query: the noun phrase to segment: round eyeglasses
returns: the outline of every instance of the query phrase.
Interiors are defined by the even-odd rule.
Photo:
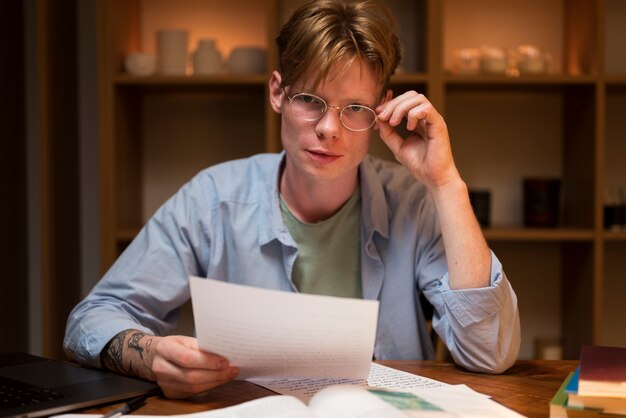
[[[339,118],[343,126],[352,131],[364,131],[369,129],[375,124],[377,117],[374,110],[366,106],[355,104],[347,105],[341,108],[337,106],[327,104],[323,99],[315,95],[307,93],[299,93],[290,97],[284,89],[283,90],[291,105],[293,113],[297,117],[307,121],[315,121],[320,119],[327,111],[329,107],[336,108],[339,112]]]

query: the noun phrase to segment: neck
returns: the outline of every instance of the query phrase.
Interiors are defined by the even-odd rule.
[[[287,161],[283,170],[280,181],[280,191],[284,200],[291,211],[297,218],[304,222],[313,223],[328,219],[338,212],[354,193],[358,184],[358,169],[351,176],[345,176],[339,179],[325,180],[313,179],[299,175],[290,169]]]

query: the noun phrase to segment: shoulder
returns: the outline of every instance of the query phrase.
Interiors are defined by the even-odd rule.
[[[249,174],[260,174],[264,173],[269,174],[270,171],[273,171],[282,158],[282,154],[272,154],[268,153],[264,154],[257,154],[249,157],[223,162],[207,168],[199,173],[212,176],[231,175],[239,176]]]
[[[198,173],[191,182],[202,190],[212,192],[221,200],[240,200],[255,199],[261,191],[274,187],[282,157],[282,154],[258,154],[251,157],[224,162],[207,168]]]

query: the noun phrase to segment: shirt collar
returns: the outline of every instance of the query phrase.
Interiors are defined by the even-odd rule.
[[[374,232],[378,232],[383,237],[388,238],[389,234],[388,212],[385,195],[381,181],[374,163],[373,157],[368,154],[359,167],[360,173],[361,194],[362,202],[362,214],[367,240],[371,238]]]
[[[280,175],[285,159],[285,150],[279,154],[279,158],[275,159],[276,164],[272,169],[272,173],[268,178],[267,193],[262,192],[263,196],[261,202],[260,214],[262,219],[269,220],[267,221],[259,222],[259,244],[262,246],[276,239],[287,245],[296,247],[296,245],[288,231],[283,219],[280,207],[279,189]]]
[[[371,156],[367,155],[359,166],[362,206],[361,210],[362,222],[365,228],[366,240],[370,239],[375,231],[384,237],[388,239],[389,231],[387,206],[382,184]],[[269,176],[268,193],[263,193],[264,197],[261,201],[261,213],[262,217],[270,222],[259,222],[259,244],[264,245],[276,239],[289,246],[296,246],[284,222],[280,208],[279,185],[281,169],[285,160],[285,151],[281,151],[273,169],[273,173]]]

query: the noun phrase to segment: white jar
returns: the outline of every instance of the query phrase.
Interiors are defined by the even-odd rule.
[[[482,73],[487,74],[505,74],[507,67],[507,56],[504,50],[500,48],[488,46],[483,46],[481,49],[480,68]]]
[[[198,42],[198,46],[193,55],[193,66],[195,75],[207,75],[219,73],[222,68],[222,57],[216,46],[214,39],[200,39]]]

